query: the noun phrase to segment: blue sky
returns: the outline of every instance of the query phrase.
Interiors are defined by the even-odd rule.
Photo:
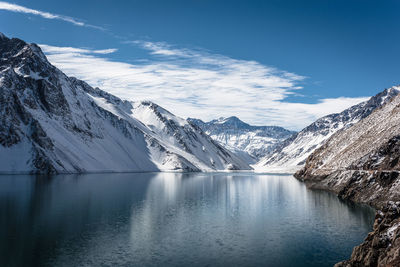
[[[133,100],[150,99],[182,117],[196,117],[206,120],[222,116],[235,115],[250,123],[261,125],[279,125],[292,129],[300,129],[322,115],[339,111],[384,89],[400,83],[399,67],[400,57],[399,43],[400,39],[399,1],[338,0],[314,1],[207,1],[154,1],[62,1],[37,0],[27,1],[0,2],[0,31],[10,37],[15,37],[40,44],[51,62],[70,75],[74,75],[121,97]]]

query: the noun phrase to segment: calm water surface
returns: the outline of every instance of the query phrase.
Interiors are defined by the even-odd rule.
[[[143,174],[102,174],[58,176],[51,178],[28,176],[0,176],[0,266],[244,266],[329,266],[350,256],[353,247],[361,242],[372,228],[374,213],[372,209],[340,201],[335,195],[325,192],[308,190],[304,185],[291,176],[236,173],[202,174],[147,173]]]

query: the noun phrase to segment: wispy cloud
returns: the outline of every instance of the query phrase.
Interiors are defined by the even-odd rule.
[[[60,15],[42,11],[29,8],[15,4],[6,2],[0,1],[0,10],[5,10],[18,13],[22,13],[35,15],[48,19],[53,19],[60,20],[71,23],[77,26],[95,28],[95,29],[104,30],[104,28],[97,26],[88,24],[82,21],[68,16]]]
[[[49,46],[44,44],[40,44],[39,46],[48,53],[51,54],[60,54],[64,53],[71,54],[75,53],[76,54],[108,54],[113,53],[117,51],[118,50],[114,48],[110,49],[95,50],[82,48],[67,47],[63,47]]]
[[[294,103],[286,102],[286,98],[301,91],[305,77],[261,64],[255,61],[239,60],[201,50],[174,48],[164,43],[158,43],[136,41],[132,43],[146,49],[152,57],[148,60],[136,64],[113,61],[97,54],[101,51],[113,52],[115,50],[95,50],[66,47],[58,47],[46,45],[40,45],[50,61],[69,75],[75,76],[86,81],[93,86],[97,86],[122,98],[132,100],[151,100],[163,106],[179,116],[186,117],[195,117],[208,120],[221,116],[230,116],[235,115],[248,122],[261,125],[278,125],[293,129],[299,129],[307,125],[323,115],[340,111],[367,98],[348,98],[320,99],[317,104]]]

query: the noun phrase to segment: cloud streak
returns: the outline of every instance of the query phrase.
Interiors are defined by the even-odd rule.
[[[130,43],[147,50],[150,55],[150,59],[136,63],[129,63],[113,61],[102,55],[116,51],[114,49],[98,50],[40,45],[50,61],[66,73],[86,81],[93,86],[97,86],[122,98],[134,101],[141,100],[150,100],[155,102],[182,117],[193,117],[209,120],[222,116],[230,116],[235,115],[250,123],[261,125],[277,125],[298,130],[320,117],[331,113],[338,112],[368,98],[346,98],[320,99],[317,104],[294,103],[287,102],[286,98],[291,95],[298,94],[302,88],[301,84],[306,77],[284,71],[252,61],[235,59],[201,50],[174,48],[164,43],[159,43],[135,41]]]
[[[43,18],[49,19],[53,19],[65,21],[77,26],[93,28],[101,30],[104,30],[104,28],[97,26],[88,24],[83,22],[79,20],[68,16],[60,15],[42,11],[29,8],[15,4],[10,3],[6,2],[0,1],[0,10],[5,10],[18,13],[30,14],[39,16]]]
[[[66,47],[61,47],[49,46],[44,44],[40,44],[39,46],[48,53],[51,54],[63,54],[61,53],[70,54],[109,54],[113,53],[117,51],[118,50],[114,48],[110,49],[95,50],[82,48]]]

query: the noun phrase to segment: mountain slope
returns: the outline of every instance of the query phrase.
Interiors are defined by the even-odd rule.
[[[332,135],[342,129],[349,127],[360,120],[368,116],[372,112],[387,102],[399,93],[398,88],[394,88],[387,89],[366,101],[349,108],[340,113],[328,115],[319,119],[282,143],[269,155],[261,160],[253,167],[258,171],[294,172],[303,167],[308,156],[325,142]]]
[[[213,139],[245,159],[250,163],[254,163],[264,156],[271,152],[275,146],[290,136],[295,133],[281,127],[273,126],[253,126],[245,123],[236,117],[231,117],[227,118],[221,118],[207,122],[203,122],[202,120],[189,118],[188,121],[198,126]]]
[[[63,172],[146,171],[171,170],[206,171],[232,169],[249,169],[248,165],[231,153],[214,142],[198,128],[193,126],[152,103],[133,103],[124,101],[97,88],[93,88],[84,82],[67,76],[49,63],[39,47],[34,44],[28,44],[18,39],[0,36],[0,114],[0,172],[58,173]],[[141,105],[149,107],[148,112],[154,119],[152,123],[138,121]]]
[[[350,171],[354,170],[383,171],[387,170],[392,171],[400,171],[399,152],[398,147],[400,132],[400,94],[386,104],[372,113],[367,117],[352,126],[337,133],[327,140],[325,144],[314,152],[307,160],[305,167],[298,173],[306,177],[316,176],[321,177],[328,175],[335,171]],[[400,191],[394,193],[400,197]],[[373,192],[375,195],[379,192]],[[375,198],[379,198],[378,194]]]
[[[400,266],[400,260],[400,138],[400,94],[384,105],[373,112],[367,117],[350,127],[333,135],[323,146],[315,151],[307,160],[305,167],[296,173],[296,177],[304,181],[309,187],[329,190],[338,194],[341,198],[369,204],[379,209],[376,216],[373,230],[365,240],[363,244],[355,248],[350,260],[338,264],[338,266]]]

